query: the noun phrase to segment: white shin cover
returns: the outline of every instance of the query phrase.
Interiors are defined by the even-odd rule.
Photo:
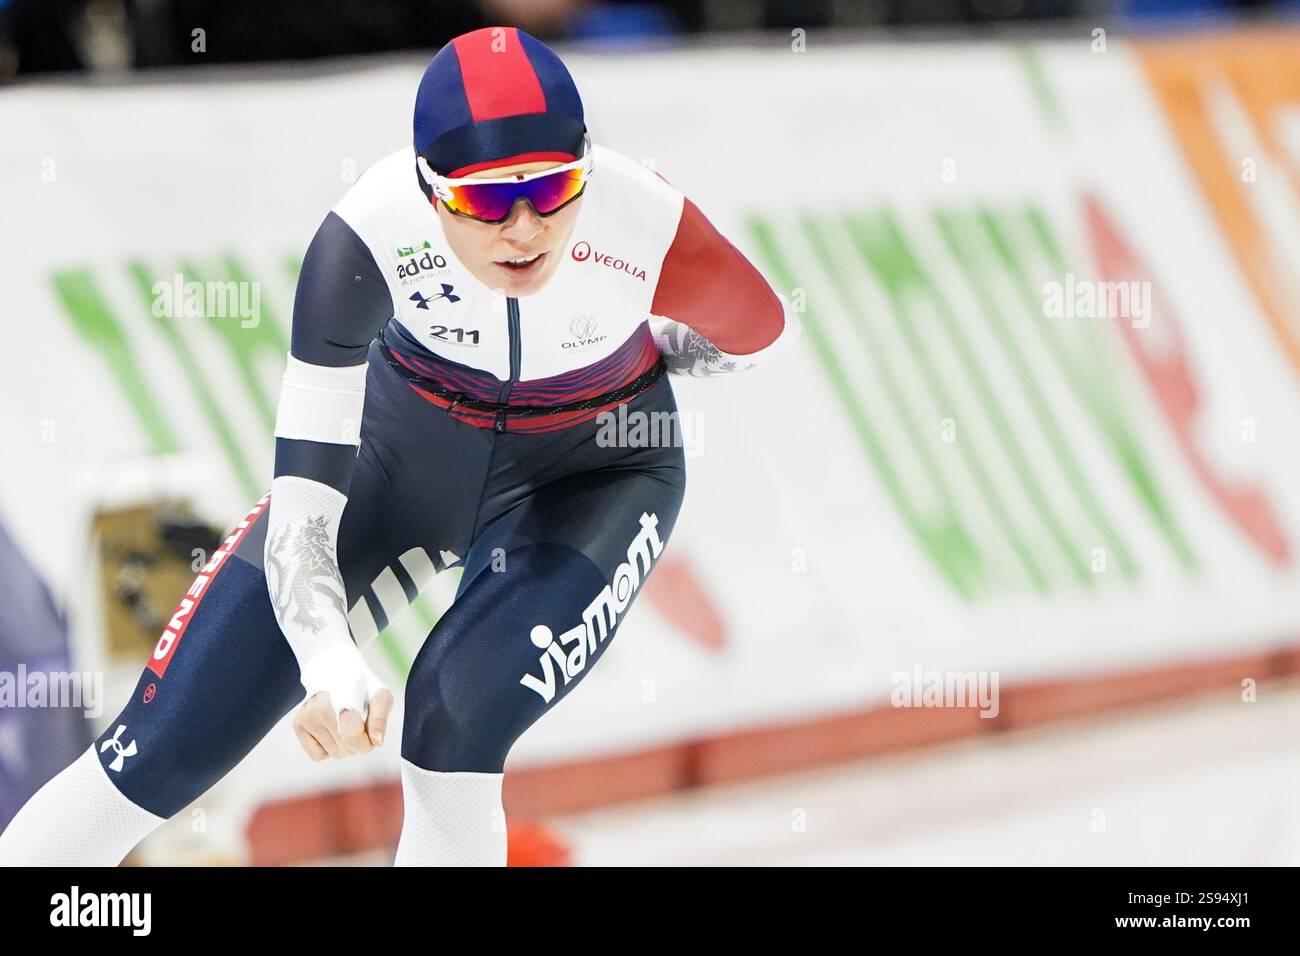
[[[45,784],[24,806],[0,836],[0,866],[116,866],[146,836],[165,820],[135,805],[112,784],[92,748]]]
[[[507,853],[507,833],[501,799],[503,773],[443,772],[425,770],[403,759],[401,769],[404,804],[404,820],[394,866],[505,866]]]

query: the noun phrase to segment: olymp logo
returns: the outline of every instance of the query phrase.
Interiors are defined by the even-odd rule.
[[[578,350],[600,343],[608,337],[604,335],[596,335],[598,320],[590,314],[581,314],[570,321],[569,329],[574,339],[560,343],[563,350]]]
[[[604,586],[582,613],[583,621],[556,637],[546,625],[535,625],[530,632],[531,642],[543,652],[538,659],[542,677],[526,674],[520,680],[520,684],[538,693],[548,705],[556,695],[556,669],[566,685],[583,672],[590,654],[595,654],[599,646],[610,634],[664,547],[657,533],[658,516],[642,512],[639,521],[641,529],[628,546],[626,561],[615,570],[612,581]],[[571,644],[573,648],[566,652],[563,646]]]

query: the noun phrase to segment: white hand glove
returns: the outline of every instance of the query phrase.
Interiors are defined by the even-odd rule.
[[[301,679],[308,700],[321,691],[327,694],[332,708],[337,715],[349,709],[354,711],[365,721],[368,704],[384,687],[383,683],[366,663],[359,649],[354,645],[331,647],[317,655],[301,669]]]

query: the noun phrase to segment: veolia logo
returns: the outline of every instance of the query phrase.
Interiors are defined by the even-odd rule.
[[[647,278],[645,270],[624,259],[614,257],[607,253],[592,249],[591,245],[585,240],[574,245],[571,254],[575,261],[582,262],[590,259],[596,263],[625,273],[644,282]]]

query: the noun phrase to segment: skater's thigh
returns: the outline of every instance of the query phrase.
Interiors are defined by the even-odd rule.
[[[408,678],[402,752],[405,759],[429,771],[500,773],[507,753],[524,731],[575,688],[609,644],[668,541],[680,505],[683,484],[675,471],[662,475],[609,471],[567,477],[548,486],[483,532],[470,551],[460,594],[425,642]]]
[[[97,741],[96,749],[110,777],[130,800],[160,816],[169,816],[187,805],[232,769],[304,696],[298,663],[279,626],[268,591],[263,554],[272,499],[268,493],[234,529],[180,601],[145,668],[127,706]],[[390,464],[378,456],[379,441],[358,456],[337,547],[352,631],[359,642],[373,637],[414,598],[432,575],[446,535],[431,517],[439,514],[420,497],[399,494],[389,476]]]
[[[131,801],[160,816],[169,817],[189,803],[232,769],[303,696],[296,659],[282,635],[271,606],[263,571],[240,556],[247,553],[256,532],[264,533],[269,495],[229,535],[184,595],[149,658],[128,704],[101,736],[94,747],[108,775]]]

